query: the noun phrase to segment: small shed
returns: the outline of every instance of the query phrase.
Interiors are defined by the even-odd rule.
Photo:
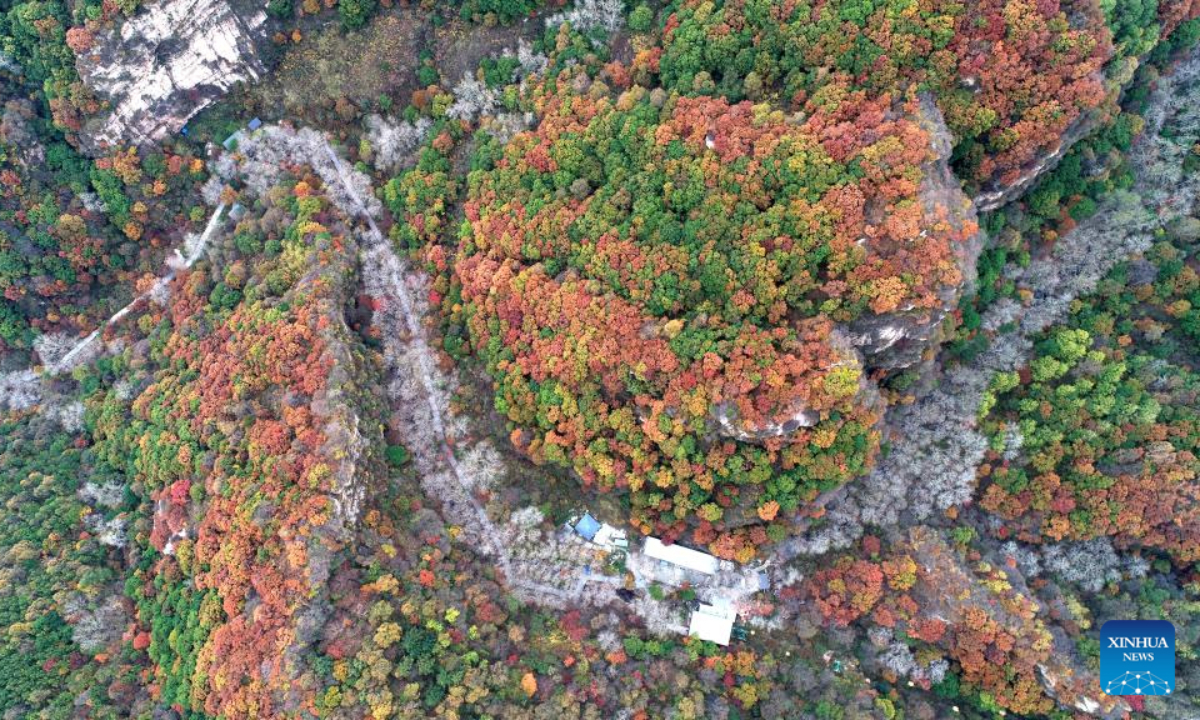
[[[589,541],[593,541],[597,534],[601,529],[601,523],[589,513],[585,513],[576,523],[574,526],[575,531],[582,537]]]
[[[256,130],[262,126],[262,121],[257,116],[249,121],[247,128],[252,131]]]

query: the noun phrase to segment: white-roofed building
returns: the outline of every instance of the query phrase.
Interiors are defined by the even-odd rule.
[[[648,537],[643,545],[643,551],[646,556],[682,567],[690,570],[708,575],[715,575],[719,569],[719,560],[715,556],[676,544],[668,545],[663,544],[658,538]]]
[[[585,513],[582,517],[574,518],[567,523],[566,528],[572,531],[584,539],[608,552],[619,549],[625,551],[628,547],[626,531],[598,520],[589,513]]]
[[[626,532],[606,523],[602,523],[600,528],[592,539],[593,543],[610,552],[617,549],[624,550],[628,548],[628,543]]]
[[[688,634],[723,646],[728,645],[736,617],[736,612],[731,603],[717,598],[711,605],[702,603],[693,612],[690,619]]]

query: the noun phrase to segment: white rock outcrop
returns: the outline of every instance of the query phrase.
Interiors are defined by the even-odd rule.
[[[109,111],[89,121],[81,136],[87,148],[94,151],[106,144],[152,142],[181,129],[191,117],[242,81],[254,81],[265,71],[256,47],[265,35],[265,4],[239,11],[227,0],[163,0],[145,7],[111,33],[98,36],[93,51],[78,58],[77,67],[82,80],[91,91],[109,103]]]

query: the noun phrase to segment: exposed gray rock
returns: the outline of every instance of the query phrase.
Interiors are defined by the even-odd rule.
[[[713,416],[718,424],[718,435],[746,442],[759,442],[767,439],[789,435],[800,429],[815,426],[820,419],[820,413],[804,407],[797,407],[787,420],[766,424],[748,429],[738,421],[736,408],[729,402],[718,404],[714,409]]]
[[[1045,665],[1038,665],[1040,678],[1047,694],[1058,701],[1062,705],[1071,707],[1085,714],[1109,720],[1128,716],[1128,705],[1122,700],[1114,703],[1111,696],[1104,696],[1100,693],[1086,694],[1074,688],[1070,696],[1064,697],[1060,687],[1068,685],[1058,671]]]
[[[239,82],[255,80],[265,71],[257,51],[266,34],[265,4],[225,0],[164,0],[147,6],[113,32],[98,36],[93,51],[77,59],[77,69],[86,87],[109,104],[109,111],[89,121],[80,136],[87,150],[97,152],[106,144],[150,142],[180,130],[192,116],[227,92]]]
[[[1016,180],[1008,184],[994,183],[989,188],[977,195],[974,202],[979,212],[987,212],[997,209],[1022,196],[1028,190],[1046,173],[1053,170],[1075,143],[1088,135],[1096,128],[1097,116],[1093,113],[1084,113],[1066,131],[1054,151],[1040,158],[1036,162],[1025,168]]]
[[[1064,133],[1054,151],[1038,159],[1024,168],[1016,180],[1008,183],[992,182],[975,198],[975,204],[979,212],[988,212],[999,208],[1020,197],[1035,184],[1044,174],[1053,170],[1075,143],[1089,135],[1096,127],[1103,114],[1103,109],[1095,109],[1081,115]],[[1139,63],[1136,58],[1125,58],[1113,62],[1106,70],[1106,80],[1110,93],[1114,96],[1132,80]]]
[[[945,287],[941,294],[942,305],[934,308],[910,308],[880,315],[867,315],[850,324],[846,329],[851,341],[861,352],[866,366],[875,369],[897,370],[906,368],[920,362],[926,351],[940,343],[942,322],[946,315],[958,302],[963,287]],[[978,226],[976,211],[970,200],[962,193],[959,182],[948,165],[953,146],[953,138],[932,96],[922,95],[917,120],[930,137],[935,159],[922,167],[924,178],[919,194],[930,223],[937,221],[944,212],[944,220],[957,230]],[[976,276],[975,264],[982,247],[982,234],[976,231],[955,249],[955,259],[963,278],[972,279]]]
[[[1032,296],[1016,317],[1010,305],[996,305],[984,315],[983,326],[996,327],[1013,322],[1015,331],[996,335],[988,348],[970,365],[949,365],[936,375],[937,387],[911,405],[891,408],[884,431],[890,450],[868,475],[833,492],[825,499],[827,511],[820,524],[781,545],[776,556],[786,559],[799,554],[819,554],[847,546],[862,535],[864,525],[894,526],[905,516],[920,522],[953,505],[967,503],[974,493],[977,469],[989,444],[977,427],[980,402],[994,373],[1014,371],[1027,361],[1036,335],[1068,316],[1073,299],[1088,294],[1114,265],[1151,247],[1157,230],[1190,211],[1200,196],[1200,174],[1184,172],[1183,165],[1191,146],[1162,137],[1159,132],[1168,119],[1183,137],[1200,136],[1200,52],[1193,52],[1162,80],[1151,98],[1146,128],[1128,156],[1137,171],[1133,191],[1117,191],[1106,199],[1097,213],[1060,238],[1050,256],[1034,260],[1027,268],[1011,267],[1006,275]]]
[[[776,413],[774,420],[760,423],[751,423],[739,418],[737,404],[727,401],[715,405],[710,415],[715,433],[719,436],[744,442],[759,443],[770,439],[787,437],[801,429],[816,426],[821,420],[821,413],[799,402]],[[834,330],[829,339],[830,345],[839,358],[838,365],[862,369],[861,357],[854,345],[853,338],[840,330]],[[882,408],[882,403],[877,387],[860,372],[858,395],[862,404],[869,407]]]
[[[920,362],[926,349],[940,340],[939,329],[947,311],[946,307],[917,312],[907,311],[884,315],[868,315],[857,320],[847,328],[853,343],[860,349],[869,367],[897,370],[906,368]]]

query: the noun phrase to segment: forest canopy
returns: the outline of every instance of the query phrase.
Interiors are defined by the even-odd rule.
[[[634,523],[645,531],[677,536],[697,517],[695,537],[721,556],[744,558],[765,537],[761,523],[784,519],[816,496],[864,472],[877,446],[878,403],[861,381],[863,369],[839,323],[864,315],[936,307],[962,281],[961,262],[974,227],[952,203],[966,204],[954,190],[938,194],[925,170],[937,161],[916,101],[814,98],[803,123],[765,105],[630,90],[609,95],[599,83],[582,93],[562,81],[547,86],[539,100],[539,126],[513,139],[491,168],[470,175],[464,235],[454,264],[470,339],[497,382],[496,408],[518,426],[513,438],[532,458],[572,467],[590,486],[629,488]]]
[[[346,719],[997,720],[1177,720],[1200,709],[1200,54],[1200,0],[181,0],[11,0],[0,13],[0,717],[64,720]],[[1100,626],[1124,618],[1171,620],[1177,631],[1170,695],[1116,695],[1100,660]]]

